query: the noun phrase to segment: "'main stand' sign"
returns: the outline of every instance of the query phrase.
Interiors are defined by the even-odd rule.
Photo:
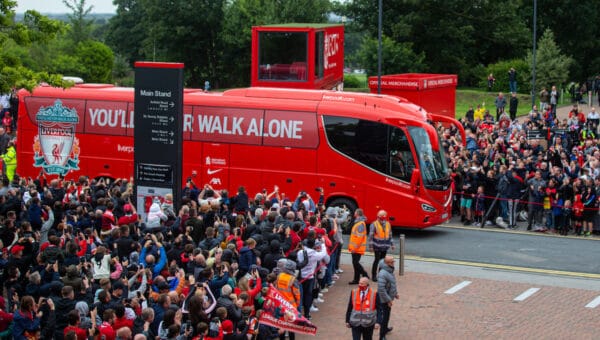
[[[160,205],[168,194],[172,195],[173,201],[177,210],[181,199],[182,148],[183,122],[183,63],[173,63],[135,62],[135,75],[134,162],[136,193],[136,208],[145,217],[154,203]]]

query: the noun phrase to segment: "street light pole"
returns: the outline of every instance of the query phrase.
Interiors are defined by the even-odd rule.
[[[381,75],[382,53],[382,0],[379,0],[378,3],[378,67],[377,74],[378,80],[377,93],[381,95]]]
[[[535,90],[536,82],[536,41],[537,15],[537,0],[533,0],[533,34],[532,69],[532,108],[536,101],[536,88]]]

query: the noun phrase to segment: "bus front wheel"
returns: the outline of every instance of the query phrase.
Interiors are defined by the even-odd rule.
[[[354,212],[357,208],[356,203],[352,200],[345,198],[339,197],[341,198],[335,198],[330,201],[327,205],[327,207],[344,207],[349,210],[350,213],[347,221],[342,224],[342,231],[346,234],[350,233],[353,224],[354,216]]]

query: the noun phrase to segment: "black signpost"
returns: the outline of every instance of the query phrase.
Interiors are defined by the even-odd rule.
[[[183,63],[174,63],[135,62],[135,97],[134,162],[137,204],[137,210],[145,217],[148,205],[157,200],[162,201],[167,193],[172,195],[175,208],[179,208],[181,193],[183,117]]]

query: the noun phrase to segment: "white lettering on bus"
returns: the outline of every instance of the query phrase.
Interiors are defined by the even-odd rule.
[[[117,146],[117,150],[120,152],[132,153],[134,152],[134,148],[133,146],[129,146],[123,145],[118,144]]]
[[[304,122],[297,121],[271,120],[268,125],[268,135],[265,137],[277,137],[281,138],[302,139],[301,132],[302,131],[300,126]]]
[[[91,120],[91,126],[96,126],[103,127],[107,126],[112,127],[116,127],[120,123],[120,128],[133,128],[133,111],[130,112],[129,123],[127,120],[127,114],[125,110],[120,109],[116,110],[108,109],[91,109],[90,107],[89,112]]]
[[[262,136],[263,132],[263,119],[260,119],[258,124],[256,120],[257,119],[251,119],[246,134],[248,136],[252,135],[257,136]]]
[[[189,114],[184,114],[183,121],[183,131],[187,132],[188,131],[192,131],[193,129],[193,115]]]
[[[243,135],[241,125],[244,119],[243,117],[232,117],[231,124],[229,120],[230,117],[223,117],[221,122],[221,117],[215,116],[202,116],[199,120],[199,132],[202,133],[204,132],[209,133],[216,133],[228,135]]]

